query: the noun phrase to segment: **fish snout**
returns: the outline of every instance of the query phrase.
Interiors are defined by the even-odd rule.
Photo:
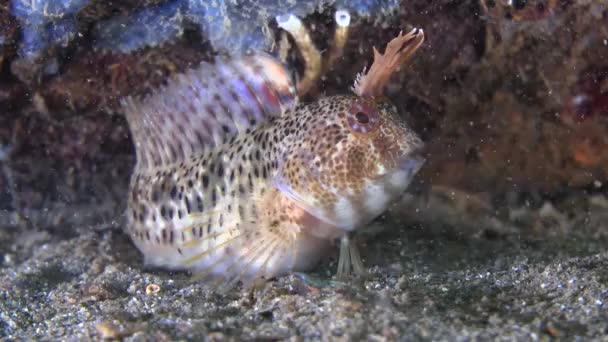
[[[423,155],[423,148],[418,148],[413,151],[402,157],[398,162],[399,168],[402,170],[406,171],[409,175],[413,175],[417,173],[424,164],[426,160]]]

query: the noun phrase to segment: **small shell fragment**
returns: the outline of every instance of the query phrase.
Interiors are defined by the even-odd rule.
[[[146,288],[146,294],[149,295],[154,295],[161,291],[159,290],[161,289],[159,285],[153,284],[148,284]]]

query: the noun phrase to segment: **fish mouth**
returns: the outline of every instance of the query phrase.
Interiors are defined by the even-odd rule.
[[[417,149],[403,157],[398,161],[398,165],[399,169],[405,171],[409,174],[412,175],[417,173],[425,162],[427,160],[423,156],[422,149]]]

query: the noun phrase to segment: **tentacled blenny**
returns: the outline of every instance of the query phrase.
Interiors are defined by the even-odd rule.
[[[283,65],[268,55],[260,53],[216,60],[173,77],[165,85],[144,98],[126,98],[122,102],[134,141],[137,161],[129,189],[127,230],[148,264],[171,269],[185,269],[232,284],[240,281],[245,285],[261,279],[309,269],[331,250],[336,239],[343,239],[339,267],[360,266],[357,249],[348,243],[348,236],[368,224],[402,194],[424,161],[419,155],[422,143],[382,92],[386,82],[397,67],[410,58],[424,40],[423,31],[417,29],[392,39],[383,55],[374,49],[374,61],[368,72],[357,77],[352,95],[329,96],[310,103],[298,103],[295,87]]]

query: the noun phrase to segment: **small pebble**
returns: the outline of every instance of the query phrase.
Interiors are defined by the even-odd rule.
[[[149,295],[153,295],[157,294],[160,290],[161,289],[159,285],[153,284],[149,284],[146,288],[146,294]]]

